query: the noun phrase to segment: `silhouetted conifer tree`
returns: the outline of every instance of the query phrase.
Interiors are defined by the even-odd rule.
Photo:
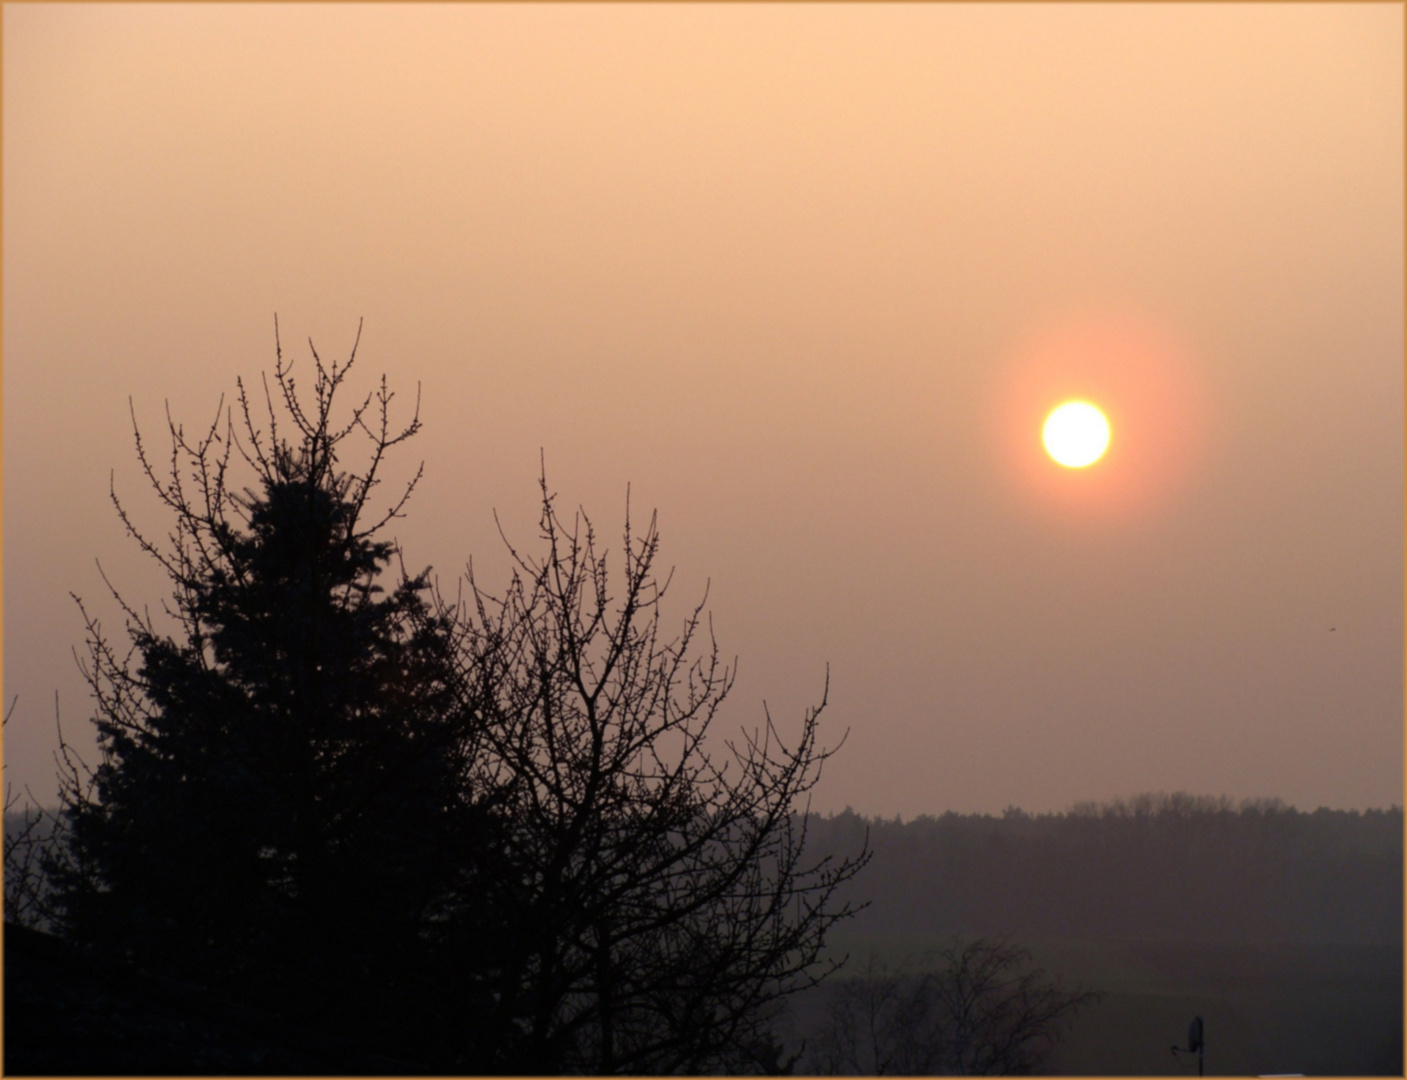
[[[447,676],[447,633],[425,604],[426,573],[380,585],[399,549],[381,534],[414,490],[419,472],[387,510],[371,515],[370,502],[386,452],[416,434],[419,411],[402,430],[391,430],[386,383],[338,422],[332,408],[357,352],[344,365],[325,367],[315,351],[312,401],[303,401],[280,348],[272,387],[264,380],[267,429],[262,429],[241,382],[237,401],[194,443],[172,420],[169,476],[160,474],[136,431],[138,457],[148,480],[176,522],[165,543],[149,540],[113,495],[128,533],[163,567],[174,589],[162,623],[121,600],[131,651],[120,652],[88,615],[88,680],[94,694],[101,761],[88,776],[71,769],[62,795],[69,840],[53,865],[63,929],[74,940],[121,949],[145,963],[191,971],[204,978],[315,1001],[335,1026],[393,1022],[429,983],[443,1004],[423,934],[465,849],[464,830],[470,809],[462,780],[473,729]],[[340,460],[355,435],[369,439],[369,462],[358,473]],[[242,460],[255,470],[253,488],[235,488],[230,466]]]

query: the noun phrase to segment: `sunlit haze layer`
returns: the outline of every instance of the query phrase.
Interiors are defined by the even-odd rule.
[[[108,497],[110,481],[138,524],[159,537],[170,527],[135,463],[130,406],[155,454],[164,446],[165,406],[191,432],[210,423],[223,394],[273,368],[275,314],[296,375],[310,370],[309,337],[325,360],[344,359],[365,319],[353,384],[364,392],[384,373],[407,417],[420,388],[423,432],[389,467],[403,481],[424,460],[425,480],[394,530],[412,570],[431,563],[449,592],[471,556],[481,586],[502,588],[509,564],[498,531],[532,548],[540,460],[563,506],[583,505],[603,536],[657,509],[677,618],[706,590],[718,642],[740,671],[718,734],[761,723],[764,700],[785,735],[830,684],[824,737],[846,744],[828,764],[812,808],[882,814],[1065,809],[1076,801],[1158,790],[1281,798],[1302,808],[1400,805],[1403,787],[1403,11],[1399,5],[132,5],[10,4],[3,9],[4,701],[19,697],[4,735],[6,782],[52,800],[56,710],[73,745],[95,760],[76,592],[120,641],[122,620],[96,565],[133,605],[159,615],[165,579],[125,535]],[[1071,398],[1098,404],[1113,431],[1107,454],[1088,468],[1062,469],[1041,446],[1043,418]]]

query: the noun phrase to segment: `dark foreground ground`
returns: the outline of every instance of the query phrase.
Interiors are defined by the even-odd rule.
[[[4,927],[4,1074],[13,1075],[403,1075],[423,1070],[305,1030],[262,1012],[227,1001],[200,987],[143,973],[107,958],[79,956],[58,939],[8,924]]]
[[[1103,1002],[1081,1015],[1055,1051],[1054,1070],[1064,1075],[1195,1075],[1195,1063],[1175,1060],[1168,1047],[1183,1043],[1191,1016],[1205,1018],[1207,1074],[1403,1075],[1403,960],[1401,951],[1382,945],[1228,945],[1050,939],[1029,942],[1037,963],[1067,983],[1104,990]],[[109,960],[78,956],[54,938],[6,925],[4,1071],[8,1075],[407,1075],[425,1070],[313,1032],[190,985],[152,976]],[[937,943],[918,939],[864,935],[843,943],[854,957],[873,952],[892,959]],[[798,1029],[814,1020],[824,987],[795,1010]]]

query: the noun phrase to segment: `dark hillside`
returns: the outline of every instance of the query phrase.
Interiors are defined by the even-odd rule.
[[[1168,1050],[1194,1014],[1206,1017],[1211,1073],[1402,1074],[1402,811],[1297,811],[1273,804],[1243,805],[1172,795],[1054,815],[946,815],[907,822],[867,820],[851,812],[809,821],[811,853],[854,853],[868,828],[873,864],[847,887],[853,899],[873,902],[832,937],[832,950],[863,960],[875,952],[892,961],[939,946],[947,936],[1011,936],[1066,986],[1096,989],[1104,994],[1063,1036],[1050,1067],[1073,1075],[1186,1075]],[[78,954],[56,938],[6,926],[6,1073],[408,1074],[429,1069],[374,1054],[379,1046],[301,1008],[259,1009],[253,1001],[144,973],[122,963]],[[814,1040],[836,982],[793,1001],[788,1045]]]
[[[1206,1018],[1208,1074],[1403,1075],[1403,815],[1401,809],[1301,812],[1273,802],[1235,805],[1224,799],[1147,795],[1107,806],[1084,805],[1067,814],[941,815],[907,822],[868,820],[852,812],[809,821],[813,855],[856,850],[868,832],[873,858],[866,872],[848,886],[848,899],[871,903],[832,937],[832,954],[852,958],[844,979],[864,970],[867,959],[917,963],[952,937],[1008,937],[1031,951],[1035,963],[1068,987],[1101,991],[1100,1004],[1082,1011],[1060,1041],[1048,1068],[1069,1075],[1188,1075],[1188,1064],[1169,1053],[1195,1014]],[[793,1003],[791,1038],[815,1042],[838,984],[831,983]]]

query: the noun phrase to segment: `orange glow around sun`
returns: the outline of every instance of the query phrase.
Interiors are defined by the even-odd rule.
[[[1072,523],[1101,523],[1145,517],[1182,487],[1202,461],[1208,418],[1207,401],[1190,354],[1159,324],[1147,316],[1097,313],[1055,321],[1040,328],[1014,350],[999,379],[989,417],[999,465],[1021,504]]]

